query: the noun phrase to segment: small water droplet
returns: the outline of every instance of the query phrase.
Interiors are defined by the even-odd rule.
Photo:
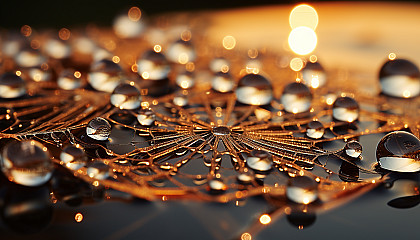
[[[111,104],[118,108],[132,110],[137,108],[140,107],[141,101],[140,91],[134,86],[131,85],[127,83],[120,83],[114,90],[110,98],[110,100]]]
[[[139,123],[143,126],[151,126],[155,122],[156,116],[154,112],[149,108],[147,109],[143,109],[143,108],[139,110],[137,114],[137,119]]]
[[[56,39],[50,38],[45,43],[43,47],[44,52],[50,57],[56,59],[62,59],[70,57],[71,53],[71,49],[70,45],[67,44],[67,42],[60,39]]]
[[[32,48],[30,46],[26,46],[20,51],[19,51],[15,57],[15,61],[19,67],[29,68],[39,66],[46,61],[45,57],[41,55],[40,51]]]
[[[13,73],[5,73],[0,76],[0,97],[3,98],[17,98],[22,96],[27,93],[26,92],[26,85],[24,80],[19,76]]]
[[[212,131],[214,135],[223,136],[229,135],[231,132],[229,128],[225,126],[217,126],[219,127],[214,127],[212,130]]]
[[[98,179],[99,180],[103,180],[109,177],[109,166],[100,161],[95,161],[90,164],[89,165],[87,169],[87,175],[92,178]]]
[[[310,138],[315,139],[319,139],[323,137],[325,130],[325,129],[322,123],[318,121],[312,121],[308,123],[306,129],[306,135]]]
[[[317,182],[313,179],[307,176],[295,176],[297,177],[290,178],[288,184],[286,192],[286,197],[287,195],[288,199],[294,202],[302,204],[308,204],[315,201],[318,197],[318,189],[317,191],[318,186]]]
[[[284,108],[287,112],[294,113],[300,113],[308,111],[311,107],[312,95],[309,88],[304,84],[302,83],[294,82],[287,85],[286,86],[281,97],[281,103],[283,104]]]
[[[79,77],[78,79],[75,75],[75,71],[72,69],[66,69],[62,71],[58,77],[57,81],[57,85],[62,89],[69,90],[73,90],[81,87],[82,83],[82,79]]]
[[[177,75],[176,80],[176,84],[183,89],[187,89],[192,88],[195,84],[195,78],[194,73],[186,71],[186,72],[181,73]]]
[[[402,172],[416,172],[420,170],[420,140],[414,135],[410,133],[403,131],[395,131],[388,134],[381,139],[376,148],[376,158],[379,163],[381,168],[393,171]]]
[[[266,172],[270,170],[271,170],[273,163],[272,155],[269,153],[263,150],[257,150],[255,149],[250,152],[246,159],[247,166],[252,169],[259,172]]]
[[[88,136],[93,139],[101,141],[106,141],[108,138],[111,132],[111,126],[107,120],[103,118],[99,117],[96,117],[89,122],[87,128],[86,126],[86,130],[87,136]]]
[[[144,53],[141,58],[137,60],[137,72],[143,79],[148,80],[161,80],[167,78],[171,68],[164,54],[160,52],[156,52],[152,50],[149,50]]]
[[[195,61],[196,57],[196,53],[194,48],[190,41],[188,41],[178,40],[169,46],[167,53],[168,60],[172,61],[171,62],[184,64]]]
[[[173,100],[173,103],[178,106],[182,107],[187,105],[188,103],[188,99],[187,95],[186,95],[182,92],[179,92],[175,93]]]
[[[232,77],[228,72],[224,73],[222,72],[218,72],[214,74],[211,84],[213,89],[216,91],[223,93],[229,92],[233,90],[235,86],[235,82]]]
[[[333,105],[333,112],[332,114],[334,119],[340,121],[349,122],[349,123],[353,122],[357,120],[359,116],[359,106],[357,102],[353,98],[349,97],[345,96],[347,97],[338,97],[335,101]]]
[[[387,95],[394,97],[407,98],[412,98],[420,95],[420,72],[418,68],[415,64],[410,61],[403,59],[388,60],[382,67],[379,73],[379,80],[382,92]]]
[[[208,187],[210,192],[215,193],[221,193],[227,190],[227,186],[224,182],[223,179],[219,178],[215,178],[208,181]]]
[[[230,67],[230,63],[227,59],[220,57],[218,58],[216,58],[212,59],[209,65],[211,71],[215,73],[221,72],[226,73],[229,71]]]
[[[255,177],[252,173],[248,171],[249,172],[243,172],[237,175],[237,181],[242,184],[250,184],[255,178]]]
[[[42,66],[37,66],[29,68],[28,73],[29,78],[36,82],[41,82],[50,81],[52,78],[52,72],[50,67],[47,66],[49,65],[43,65],[48,67],[44,67],[41,65]]]
[[[322,66],[319,62],[311,62],[309,61],[301,71],[302,75],[302,77],[306,85],[310,87],[315,89],[321,87],[322,87],[326,84],[327,80],[326,72]]]
[[[91,86],[95,89],[99,91],[109,92],[109,93],[113,92],[115,88],[119,85],[122,79],[123,72],[120,66],[112,61],[107,59],[103,59],[95,63],[91,66],[91,71],[88,75],[88,81]]]
[[[60,155],[60,160],[64,163],[66,167],[73,170],[77,170],[85,166],[87,162],[87,157],[82,149],[72,145],[69,145],[63,149]]]
[[[118,16],[114,19],[113,26],[114,33],[119,37],[124,39],[133,38],[139,37],[144,31],[146,26],[145,25],[143,20],[142,22],[142,17],[141,10],[137,7],[132,7],[128,12],[128,14],[122,14]]]
[[[345,152],[347,156],[354,158],[359,158],[362,153],[362,145],[357,141],[353,140],[348,142],[347,142],[344,148],[344,152]]]
[[[38,186],[43,184],[49,180],[52,174],[53,166],[49,153],[45,147],[39,142],[32,140],[26,140],[19,142],[13,142],[5,146],[2,156],[1,163],[3,173],[12,181],[18,184],[29,186]]]
[[[260,75],[254,74],[248,74],[241,78],[239,81],[237,89],[235,91],[237,99],[240,103],[251,105],[265,105],[270,103],[273,97],[273,93],[272,86],[268,79]]]

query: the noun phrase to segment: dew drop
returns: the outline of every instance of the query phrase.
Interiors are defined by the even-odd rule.
[[[169,73],[171,69],[169,64],[164,54],[150,50],[144,53],[141,58],[137,60],[137,72],[143,79],[148,80],[161,80],[167,78]]]
[[[113,26],[114,33],[119,37],[125,39],[131,38],[135,38],[141,35],[144,31],[145,30],[145,26],[144,21],[142,21],[141,11],[140,9],[136,7],[132,7],[128,12],[128,14],[123,14],[118,16],[114,19]]]
[[[286,86],[281,97],[281,103],[283,104],[284,108],[287,112],[294,113],[300,113],[308,111],[311,107],[312,95],[309,88],[304,84],[302,83],[294,82],[287,85]]]
[[[109,177],[109,166],[100,161],[93,161],[87,168],[87,175],[92,178],[98,179],[99,180],[103,180]]]
[[[131,85],[127,83],[120,83],[114,90],[110,98],[110,100],[111,104],[118,108],[132,110],[137,108],[140,107],[141,103],[141,99],[140,92],[136,87]]]
[[[227,186],[224,182],[223,179],[219,178],[215,178],[208,181],[208,187],[210,192],[215,193],[221,193],[227,190]]]
[[[222,72],[218,72],[214,74],[214,75],[211,82],[212,88],[216,91],[223,93],[229,92],[233,90],[235,86],[235,82],[232,77],[228,72],[224,73]]]
[[[106,141],[108,138],[111,132],[111,126],[107,120],[103,118],[99,117],[96,117],[89,122],[87,127],[86,128],[86,132],[89,137],[95,140],[102,141]]]
[[[50,81],[52,78],[52,72],[50,67],[49,69],[48,65],[44,64],[43,65],[34,67],[31,67],[28,71],[28,75],[30,79],[36,82],[41,82]],[[43,66],[47,66],[47,67],[43,67]]]
[[[57,82],[58,87],[65,90],[73,90],[81,87],[82,85],[82,80],[80,77],[76,77],[78,76],[73,69],[66,69],[62,71],[58,77]]]
[[[301,71],[303,80],[304,80],[305,84],[311,88],[317,89],[316,88],[322,87],[326,84],[327,80],[326,72],[322,66],[319,62],[311,62],[309,61]]]
[[[21,67],[28,68],[39,66],[46,61],[45,57],[41,55],[40,51],[27,46],[19,52],[17,54],[15,57],[15,61],[17,65]]]
[[[43,48],[45,53],[50,57],[56,59],[62,59],[70,57],[71,53],[71,49],[70,45],[66,43],[67,42],[62,40],[56,39],[50,39],[45,42],[45,44]]]
[[[318,186],[317,182],[313,179],[309,177],[305,176],[295,176],[297,177],[290,178],[288,184],[287,188],[286,193],[287,198],[292,201],[301,204],[308,204],[315,201],[318,197],[318,192],[317,188]]]
[[[259,150],[255,149],[250,152],[246,159],[247,166],[253,170],[255,171],[262,172],[266,172],[270,170],[271,170],[273,163],[272,155],[269,153],[263,150]]]
[[[237,175],[237,181],[242,184],[251,184],[252,182],[255,178],[255,177],[252,173],[248,171],[249,172],[244,172]]]
[[[183,107],[187,105],[188,103],[188,98],[186,94],[185,96],[185,94],[181,92],[177,92],[177,94],[176,92],[173,99],[173,103],[177,106]]]
[[[188,41],[178,40],[169,46],[167,53],[168,60],[175,63],[186,64],[186,63],[195,61],[196,57],[196,53],[194,48],[190,41]]]
[[[91,86],[95,89],[99,91],[109,92],[109,93],[113,92],[116,87],[120,84],[122,77],[123,72],[120,66],[112,61],[107,59],[103,59],[95,63],[91,66],[91,71],[88,75],[88,81]]]
[[[389,96],[403,98],[412,98],[420,95],[420,72],[418,68],[415,64],[410,61],[403,59],[397,59],[393,60],[390,60],[385,63],[380,70],[379,75],[379,80],[382,92]]]
[[[195,78],[194,73],[186,71],[186,72],[181,73],[177,75],[176,80],[176,84],[183,89],[187,89],[192,88],[195,84]]]
[[[149,108],[147,109],[143,109],[143,108],[139,110],[137,114],[137,119],[139,123],[143,126],[150,126],[154,124],[156,117],[155,113]]]
[[[354,158],[358,158],[361,156],[362,152],[362,145],[357,141],[353,140],[348,142],[347,142],[344,148],[344,151],[347,156]]]
[[[64,163],[66,167],[73,170],[77,170],[85,166],[87,162],[87,157],[82,149],[72,145],[69,145],[63,149],[60,155],[60,160]]]
[[[388,134],[381,139],[376,148],[376,157],[379,164],[381,168],[393,171],[402,172],[415,172],[420,171],[420,140],[414,135],[410,133],[403,131],[395,131]]]
[[[345,96],[347,97],[338,97],[335,101],[333,105],[332,114],[334,119],[340,121],[349,122],[349,123],[353,122],[357,120],[359,116],[359,105],[353,98]]]
[[[13,73],[5,73],[0,76],[0,98],[17,98],[22,96],[27,93],[26,92],[26,85],[24,80],[19,76]]]
[[[53,169],[53,164],[50,158],[49,152],[46,149],[41,143],[33,140],[25,140],[20,142],[14,142],[6,145],[3,151],[1,165],[3,173],[12,181],[18,184],[29,186],[38,186],[47,182],[51,177]]]
[[[241,78],[239,81],[237,89],[235,91],[238,102],[245,104],[252,105],[266,105],[270,103],[273,97],[273,93],[272,86],[268,79],[260,75],[256,74],[248,74]]]
[[[227,72],[229,71],[230,67],[230,63],[227,59],[220,57],[218,58],[216,58],[212,59],[209,65],[211,71],[215,73],[222,72],[226,73]]]
[[[306,135],[310,138],[315,139],[319,139],[323,137],[325,130],[325,129],[322,123],[318,121],[312,121],[308,123],[306,129]]]

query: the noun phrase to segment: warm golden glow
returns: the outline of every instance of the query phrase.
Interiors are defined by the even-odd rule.
[[[131,71],[134,72],[138,72],[138,68],[137,64],[133,64],[131,67]]]
[[[81,213],[77,213],[75,216],[75,221],[79,223],[80,222],[83,220],[83,214]]]
[[[59,30],[59,34],[58,34],[60,39],[63,40],[68,40],[70,38],[71,34],[70,30],[66,28],[63,28]]]
[[[313,63],[317,62],[317,56],[315,55],[311,55],[309,59],[309,61]]]
[[[300,58],[293,58],[290,62],[290,68],[294,71],[298,72],[299,71],[303,68],[304,63],[302,59]]]
[[[81,77],[81,73],[79,71],[75,71],[74,74],[75,79],[76,78],[80,78]]]
[[[118,56],[114,56],[113,55],[112,60],[114,63],[119,63],[120,62],[120,58]]]
[[[178,62],[181,64],[185,64],[189,62],[189,57],[187,53],[181,53],[178,58]]]
[[[244,232],[241,236],[241,240],[252,240],[252,237],[250,233],[245,232],[245,234]]]
[[[390,60],[395,60],[396,58],[396,54],[394,53],[389,53],[388,58]]]
[[[232,50],[236,45],[236,39],[232,36],[225,36],[223,39],[223,47],[228,50]]]
[[[181,39],[184,41],[190,41],[192,36],[191,31],[187,30],[186,30],[182,32],[181,35]]]
[[[311,78],[310,86],[315,89],[319,87],[319,80],[318,75],[312,75]]]
[[[131,7],[128,12],[128,18],[132,21],[139,21],[141,17],[142,14],[140,9],[137,7]]]
[[[41,45],[39,41],[35,39],[31,41],[30,44],[31,48],[35,49],[39,49]]]
[[[312,29],[308,27],[302,26],[296,28],[291,31],[288,40],[289,46],[292,51],[299,55],[306,55],[311,53],[316,48],[317,42],[317,38],[316,34],[313,29]]]
[[[41,63],[41,68],[43,71],[47,71],[49,69],[49,65],[47,63],[43,63],[42,65]]]
[[[302,4],[297,6],[291,11],[289,18],[289,23],[292,29],[303,26],[310,28],[313,30],[315,30],[318,24],[318,16],[317,12],[313,7],[306,4]]]
[[[149,73],[147,72],[143,72],[141,75],[143,79],[149,79]]]
[[[221,72],[226,73],[229,71],[229,66],[225,65],[224,64],[221,68]]]
[[[310,203],[310,199],[306,197],[305,197],[302,202],[304,203],[302,204],[306,204],[305,205]]]
[[[185,65],[186,71],[191,72],[193,72],[195,69],[195,64],[193,62],[189,62]]]
[[[271,221],[271,217],[267,214],[263,214],[259,219],[260,223],[264,225],[269,224]]]
[[[32,33],[32,30],[30,26],[29,25],[25,25],[21,27],[21,34],[25,36],[25,37],[29,37]]]
[[[257,49],[249,49],[248,51],[248,55],[250,58],[254,58],[253,59],[258,57],[258,53],[259,54]]]
[[[153,47],[154,51],[158,53],[162,51],[162,49],[161,45],[157,45],[159,44],[156,45]]]
[[[14,73],[18,76],[21,76],[22,72],[21,74],[21,71],[17,71]]]
[[[411,92],[409,90],[405,90],[403,93],[403,97],[406,98],[412,97],[411,96]]]

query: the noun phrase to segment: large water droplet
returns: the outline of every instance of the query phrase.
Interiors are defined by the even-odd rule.
[[[318,189],[317,191],[318,186],[317,182],[313,179],[309,177],[305,176],[297,176],[290,179],[287,188],[286,193],[286,197],[287,195],[288,199],[294,202],[302,204],[308,204],[315,201],[318,197]]]
[[[19,67],[29,68],[39,66],[47,60],[44,56],[43,57],[39,51],[34,49],[29,46],[27,46],[19,52],[17,54],[15,57],[15,61]]]
[[[140,107],[141,103],[141,99],[140,92],[136,87],[131,85],[127,83],[122,83],[116,87],[113,92],[110,98],[110,101],[112,105],[121,109],[126,109],[131,110]]]
[[[77,170],[85,166],[87,162],[87,157],[82,149],[72,145],[69,145],[63,149],[60,155],[60,160],[64,163],[66,167],[73,170]]]
[[[5,73],[0,76],[0,98],[15,98],[23,96],[26,92],[26,85],[24,80],[19,76],[13,73]]]
[[[82,86],[82,82],[81,75],[79,75],[72,69],[66,69],[62,71],[58,77],[57,82],[58,87],[59,87],[62,89],[69,90],[73,90],[81,87]]]
[[[241,78],[239,81],[237,89],[235,91],[237,98],[238,102],[245,104],[254,105],[265,105],[270,103],[273,97],[272,86],[268,79],[260,75],[254,74],[248,74]]]
[[[150,109],[140,109],[138,113],[137,114],[137,119],[139,123],[143,126],[150,126],[155,122],[156,118],[156,116],[154,112]]]
[[[305,66],[301,71],[302,75],[302,77],[306,85],[312,88],[317,88],[321,87],[325,85],[327,81],[327,77],[324,69],[320,63],[318,62],[307,62]]]
[[[382,67],[379,73],[379,79],[382,92],[387,95],[394,97],[406,98],[410,98],[415,97],[420,95],[420,72],[418,68],[415,64],[410,61],[403,59],[388,60]]]
[[[281,97],[281,104],[282,102],[284,108],[287,112],[294,113],[300,113],[308,111],[311,107],[312,95],[309,88],[305,85],[302,83],[294,82],[287,85],[286,86]]]
[[[252,169],[256,171],[262,172],[266,172],[270,170],[271,170],[273,163],[273,159],[271,154],[263,150],[257,150],[255,149],[250,152],[246,159],[247,166]]]
[[[141,58],[137,60],[137,67],[138,73],[143,79],[148,80],[146,79],[155,80],[159,80],[167,78],[169,73],[171,69],[169,64],[166,58],[162,53],[150,50],[145,52]]]
[[[323,137],[325,130],[325,129],[322,123],[318,121],[312,121],[308,123],[306,129],[306,135],[310,138],[315,139],[319,139]]]
[[[122,70],[120,66],[112,61],[107,59],[103,59],[95,63],[91,67],[91,71],[88,75],[88,81],[91,86],[98,91],[102,91],[111,93],[120,83],[122,78]]]
[[[87,128],[86,126],[86,130],[87,136],[88,136],[93,139],[101,141],[106,141],[108,138],[111,132],[111,126],[106,119],[100,117],[96,117],[89,122]]]
[[[333,112],[332,114],[334,119],[337,120],[351,123],[357,120],[359,116],[359,105],[353,98],[345,96],[347,97],[340,97],[336,99],[333,105]]]
[[[410,133],[403,131],[395,131],[388,134],[381,139],[377,146],[376,151],[376,156],[381,168],[393,171],[402,172],[415,172],[420,171],[420,140],[414,135]]]
[[[211,84],[213,89],[219,92],[225,93],[228,92],[232,91],[235,86],[235,82],[232,77],[228,72],[224,73],[222,72],[218,72],[214,74]]]
[[[99,180],[103,180],[109,177],[109,170],[110,170],[109,166],[100,161],[93,161],[87,168],[87,172],[86,172],[89,177],[94,178]]]
[[[354,140],[347,142],[344,148],[344,151],[347,156],[354,158],[359,158],[362,153],[362,145],[357,141]]]
[[[52,174],[53,166],[50,156],[46,148],[41,143],[31,140],[27,140],[19,142],[14,142],[6,145],[3,151],[1,164],[3,173],[12,181],[18,184],[29,186],[38,186],[43,184],[49,180]]]

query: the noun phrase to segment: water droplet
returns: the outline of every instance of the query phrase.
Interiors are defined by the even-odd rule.
[[[403,59],[388,60],[382,67],[379,74],[379,79],[382,92],[387,95],[394,97],[407,98],[412,98],[420,95],[420,72],[418,68],[415,64],[410,61]]]
[[[308,111],[311,107],[312,95],[309,88],[304,84],[302,83],[294,82],[287,85],[286,86],[281,97],[281,103],[283,104],[284,108],[287,112],[294,113],[300,113]]]
[[[122,77],[122,70],[120,66],[112,61],[107,59],[103,59],[95,63],[91,67],[91,71],[88,75],[88,81],[91,86],[98,91],[102,91],[111,93],[121,81]]]
[[[15,98],[23,96],[26,92],[26,88],[25,81],[19,76],[13,73],[5,73],[0,76],[0,97],[3,98]]]
[[[100,117],[96,117],[89,122],[87,128],[86,126],[86,130],[87,136],[88,136],[93,139],[101,141],[106,141],[108,138],[111,132],[111,126],[106,119]]]
[[[272,155],[267,152],[263,150],[257,150],[255,149],[250,152],[246,159],[247,166],[252,169],[259,172],[266,172],[270,170],[271,170],[273,163]]]
[[[66,41],[55,39],[50,39],[45,42],[44,48],[43,46],[44,51],[48,56],[53,58],[56,59],[62,59],[70,57],[71,52],[71,48],[70,45],[68,45]]]
[[[211,71],[215,73],[221,72],[225,73],[229,71],[230,67],[230,62],[224,58],[220,57],[218,58],[216,58],[212,59],[209,65]]]
[[[208,181],[208,185],[209,191],[211,191],[213,193],[221,193],[227,190],[227,186],[224,182],[223,179],[219,178],[215,178]]]
[[[357,141],[353,140],[348,142],[347,142],[344,148],[344,152],[345,152],[347,156],[354,158],[359,158],[362,153],[362,145]]]
[[[150,50],[145,52],[141,58],[137,62],[137,72],[143,79],[148,80],[159,80],[167,78],[169,73],[171,69],[169,64],[165,56],[161,52],[157,52]]]
[[[155,122],[156,116],[154,112],[150,109],[140,109],[138,113],[137,114],[137,119],[139,123],[143,126],[151,126]]]
[[[410,133],[403,131],[395,131],[388,134],[381,139],[376,148],[376,157],[381,167],[381,168],[393,171],[402,172],[416,172],[420,170],[420,140],[414,135]]]
[[[190,41],[188,41],[178,40],[169,46],[167,53],[168,60],[172,61],[171,62],[184,64],[195,61],[196,57],[196,53]]]
[[[182,107],[187,105],[188,103],[188,99],[186,94],[185,96],[185,94],[181,92],[177,92],[177,94],[176,92],[173,99],[173,103],[178,106]]]
[[[289,214],[287,215],[287,219],[290,224],[296,227],[300,230],[308,227],[312,225],[313,225],[316,220],[316,216],[314,213],[299,211],[294,210],[296,211],[293,211]]]
[[[318,88],[323,86],[326,84],[327,80],[326,72],[322,66],[319,62],[311,62],[309,61],[301,71],[302,75],[302,77],[306,85],[312,88]]]
[[[229,128],[225,126],[217,126],[219,127],[214,127],[212,130],[212,131],[214,135],[223,136],[229,135],[231,132]]]
[[[211,84],[213,89],[216,91],[224,93],[229,92],[233,90],[235,86],[235,82],[232,77],[228,72],[224,73],[222,72],[218,72],[214,74]]]
[[[176,84],[183,89],[187,89],[192,88],[195,84],[195,77],[193,73],[191,72],[186,71],[186,72],[181,73],[177,75],[176,80]]]
[[[64,163],[66,167],[73,170],[77,170],[85,166],[87,162],[87,158],[83,150],[83,149],[77,147],[72,145],[69,145],[63,149],[60,155],[60,160]]]
[[[103,180],[109,177],[109,166],[100,161],[95,161],[88,165],[87,172],[86,172],[89,177],[94,178],[99,180]]]
[[[338,97],[335,101],[333,105],[333,112],[332,114],[334,119],[337,120],[351,123],[357,120],[359,116],[359,105],[353,98],[345,96],[347,97]]]
[[[240,103],[252,105],[265,105],[270,103],[273,97],[272,86],[268,79],[260,75],[254,74],[248,74],[241,78],[239,81],[237,89],[235,91],[237,99]]]
[[[131,85],[127,83],[120,83],[114,90],[110,98],[110,101],[112,105],[121,109],[126,109],[131,110],[140,107],[141,103],[141,99],[140,92],[136,87]]]
[[[69,90],[73,90],[81,87],[82,83],[82,79],[76,74],[75,76],[75,71],[72,69],[66,69],[62,71],[61,72],[57,80],[57,85],[62,89]]]
[[[313,179],[309,177],[305,176],[297,176],[290,179],[289,180],[286,192],[286,197],[287,195],[288,199],[294,202],[301,204],[308,204],[314,202],[318,197],[318,192],[317,188],[318,186],[317,182]]]
[[[39,66],[46,61],[45,57],[40,54],[39,50],[34,49],[29,46],[27,46],[19,52],[17,54],[15,57],[15,61],[19,67],[29,68]]]
[[[11,143],[5,146],[2,156],[2,164],[1,164],[3,173],[12,181],[18,184],[29,186],[38,186],[43,184],[49,180],[52,174],[53,169],[53,165],[48,152],[42,144],[33,140],[26,140],[24,141]]]
[[[322,123],[318,121],[312,121],[308,123],[306,129],[306,135],[310,138],[315,139],[319,139],[323,137],[325,130],[325,129]]]
[[[128,14],[123,14],[116,17],[113,23],[113,29],[116,35],[121,38],[134,38],[139,36],[144,32],[145,26],[144,21],[142,21],[141,11],[140,9],[136,7],[132,7],[128,12]]]
[[[255,179],[254,175],[250,172],[244,172],[237,175],[237,179],[239,183],[244,184],[249,184]]]

